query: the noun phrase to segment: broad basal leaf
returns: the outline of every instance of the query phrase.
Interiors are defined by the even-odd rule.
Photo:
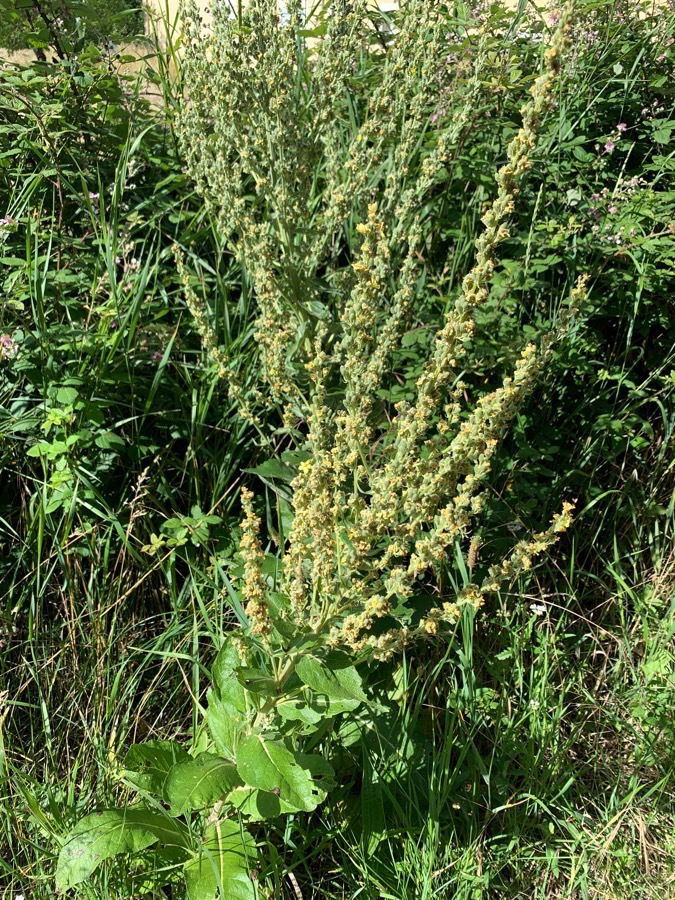
[[[64,890],[86,879],[102,861],[122,853],[141,851],[159,841],[166,846],[184,846],[186,842],[184,826],[161,814],[143,807],[133,807],[97,812],[84,817],[72,830],[59,855],[56,873],[56,890]]]
[[[334,788],[336,783],[334,769],[328,761],[318,754],[307,754],[299,752],[295,754],[295,758],[299,765],[310,772],[314,781],[315,787],[324,793]]]
[[[190,760],[190,756],[178,743],[170,741],[153,740],[133,745],[129,750],[124,760],[126,779],[139,789],[147,791],[165,800],[165,783],[169,772],[176,763]]]
[[[173,814],[179,815],[188,810],[201,809],[212,805],[222,798],[234,787],[242,784],[234,764],[228,760],[210,753],[201,753],[196,758],[176,764],[168,774],[165,786],[166,797],[172,808]]]
[[[255,900],[256,894],[255,886],[249,874],[249,867],[254,860],[255,846],[252,837],[235,822],[225,821],[209,828],[199,854],[185,864],[184,871],[189,900],[241,900]]]
[[[241,741],[237,749],[237,769],[246,784],[272,793],[298,810],[312,811],[324,799],[325,794],[315,782],[311,770],[300,761],[300,757],[288,750],[284,744],[278,741],[265,740],[258,735],[250,735]]]

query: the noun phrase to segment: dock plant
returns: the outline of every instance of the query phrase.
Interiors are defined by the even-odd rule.
[[[182,868],[191,900],[253,897],[261,894],[254,877],[260,821],[317,808],[336,782],[331,760],[319,752],[327,735],[339,743],[344,721],[365,723],[381,701],[370,693],[366,671],[409,647],[452,640],[461,619],[472,621],[491,595],[526,569],[571,525],[571,502],[543,528],[493,558],[481,542],[481,522],[496,454],[518,412],[537,383],[555,344],[562,341],[587,296],[587,277],[567,287],[554,322],[520,349],[513,371],[495,385],[479,386],[467,376],[479,310],[487,300],[524,180],[528,178],[542,120],[554,104],[573,15],[571,4],[557,14],[541,55],[541,69],[521,110],[521,125],[508,144],[466,273],[447,301],[444,315],[415,377],[397,394],[393,363],[426,290],[425,260],[430,250],[420,221],[443,168],[466,133],[482,90],[486,45],[480,29],[465,32],[474,54],[440,86],[437,74],[448,27],[448,5],[408,0],[390,32],[374,31],[363,2],[339,3],[319,27],[303,21],[300,2],[288,2],[283,20],[268,0],[253,0],[238,18],[219,5],[207,27],[193,8],[186,13],[183,72],[186,93],[178,128],[188,171],[218,223],[225,247],[241,264],[256,303],[255,335],[260,349],[260,376],[255,390],[244,391],[219,344],[205,301],[191,290],[184,251],[175,249],[190,312],[212,363],[246,416],[262,427],[272,409],[279,412],[279,429],[294,447],[281,467],[287,490],[273,548],[263,528],[255,494],[243,487],[240,549],[230,586],[241,621],[227,636],[214,664],[203,729],[190,753],[178,742],[150,741],[131,747],[117,774],[139,794],[134,804],[86,816],[75,826],[60,853],[57,880],[60,889],[82,882],[107,856],[161,846],[168,869]],[[378,71],[372,90],[358,87],[365,56]],[[434,111],[442,101],[450,111],[428,142],[418,138],[436,123]]]

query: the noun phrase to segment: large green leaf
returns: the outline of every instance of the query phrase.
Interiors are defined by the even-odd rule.
[[[297,676],[310,688],[331,701],[331,713],[354,709],[367,700],[362,688],[362,679],[345,654],[334,652],[322,660],[310,655],[302,657],[296,667]]]
[[[273,458],[263,462],[254,468],[246,469],[244,471],[250,473],[256,474],[263,482],[276,492],[285,497],[289,497],[289,491],[280,485],[290,484],[296,474],[295,469],[288,465],[280,459]]]
[[[159,841],[164,845],[178,847],[185,845],[185,827],[166,816],[143,807],[138,806],[94,813],[83,818],[71,831],[59,855],[56,873],[56,890],[64,890],[85,880],[102,861],[126,852],[139,852]]]
[[[311,811],[324,799],[325,793],[314,781],[313,774],[307,763],[308,758],[302,758],[288,750],[284,744],[278,741],[265,740],[258,735],[250,735],[240,742],[237,749],[237,769],[247,785],[271,792],[290,805],[299,810]]]
[[[184,882],[183,864],[192,856],[191,851],[186,848],[154,846],[146,849],[134,858],[134,864],[129,866],[125,873],[128,883],[129,897],[135,897],[150,893],[155,897],[165,896],[160,889],[169,884],[175,885],[174,891],[178,894]]]
[[[278,684],[275,678],[267,672],[253,667],[241,666],[236,672],[237,679],[245,690],[262,696],[269,697],[276,696],[278,689]]]
[[[246,724],[246,719],[242,712],[231,703],[219,698],[215,691],[209,691],[206,718],[209,732],[219,753],[230,758],[234,758],[239,738]],[[238,687],[242,686],[237,682]]]
[[[201,753],[196,758],[176,764],[170,771],[166,780],[165,791],[167,800],[171,805],[173,814],[178,815],[188,810],[201,809],[212,805],[222,798],[234,787],[242,784],[235,765],[230,761],[210,753]]]
[[[170,741],[153,740],[131,746],[124,760],[124,765],[126,772],[126,779],[137,788],[151,793],[165,800],[165,785],[168,774],[172,767],[178,763],[190,760],[189,754],[177,743]]]
[[[254,859],[255,847],[252,837],[235,822],[225,821],[209,828],[199,854],[185,863],[184,872],[189,900],[214,900],[218,897],[222,900],[253,900],[256,896],[255,886],[249,874],[248,861]]]
[[[233,790],[228,797],[228,801],[244,816],[250,821],[261,821],[275,818],[281,815],[297,811],[296,807],[280,799],[275,793],[248,786],[244,786]]]
[[[281,718],[287,721],[296,722],[300,722],[312,729],[318,724],[327,713],[318,706],[313,705],[306,696],[298,696],[277,702],[276,711]]]
[[[329,762],[321,756],[317,754],[307,754],[299,752],[295,754],[295,758],[298,764],[309,771],[313,777],[315,788],[325,793],[335,787],[335,773],[333,768]]]
[[[226,640],[219,652],[212,668],[212,677],[219,699],[232,705],[241,712],[246,712],[245,688],[233,674],[240,668],[241,664],[238,652],[231,642]]]

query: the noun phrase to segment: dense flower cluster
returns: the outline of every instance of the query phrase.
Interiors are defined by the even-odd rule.
[[[554,332],[525,347],[512,375],[497,389],[470,401],[460,376],[461,359],[474,330],[474,310],[487,299],[499,245],[508,235],[508,218],[512,214],[523,176],[527,173],[540,119],[549,106],[567,35],[568,13],[563,11],[545,57],[545,67],[522,111],[523,125],[509,145],[506,164],[496,173],[497,192],[482,218],[485,229],[476,241],[475,260],[434,342],[429,358],[417,381],[414,402],[398,404],[391,420],[376,416],[375,407],[392,352],[398,344],[414,291],[415,257],[421,248],[415,230],[415,209],[467,117],[463,107],[423,165],[422,180],[395,197],[385,188],[379,202],[371,201],[356,231],[362,240],[349,277],[343,280],[338,333],[332,340],[326,327],[316,329],[307,369],[310,376],[307,447],[309,453],[292,485],[294,519],[281,564],[280,594],[285,600],[274,613],[282,632],[324,634],[327,645],[386,658],[415,635],[435,635],[443,623],[455,623],[463,606],[480,607],[486,595],[531,565],[532,559],[547,548],[570,523],[571,507],[567,504],[548,529],[517,545],[506,559],[488,567],[482,580],[469,584],[417,622],[397,620],[395,612],[414,593],[416,582],[448,560],[448,551],[465,541],[483,507],[492,458],[513,417],[533,387],[553,340],[564,330],[586,296],[585,278],[575,286]],[[245,570],[243,593],[248,600],[252,631],[261,635],[269,625],[269,610],[263,603],[260,547],[250,538],[250,498],[245,495],[246,515],[242,548]],[[351,189],[345,193],[335,184],[322,220],[334,227],[346,213],[347,197],[361,189],[360,181],[379,133],[369,119],[368,152],[357,142],[347,162]],[[338,373],[342,389],[340,404],[328,400],[327,382]],[[401,223],[407,223],[407,252],[398,257]],[[400,36],[414,57],[413,28]],[[475,567],[478,544],[474,534],[468,547]],[[381,127],[386,133],[391,123],[382,103]],[[425,6],[428,27],[433,32],[433,17]],[[312,253],[323,239],[316,237]]]
[[[471,120],[481,82],[482,50],[477,50],[473,72],[450,75],[441,89],[446,100],[461,98],[423,159],[422,178],[411,177],[420,131],[438,97],[437,65],[446,41],[448,4],[413,0],[403,3],[396,34],[383,59],[381,75],[359,124],[346,145],[342,120],[355,60],[367,49],[373,38],[366,0],[340,5],[339,14],[327,17],[326,32],[310,53],[310,69],[300,71],[297,44],[302,21],[301,2],[287,3],[287,14],[281,23],[274,2],[251,0],[242,23],[218,7],[206,28],[195,6],[186,15],[184,76],[190,99],[180,113],[178,129],[190,173],[217,218],[222,235],[247,271],[259,310],[256,330],[266,397],[288,408],[289,419],[307,414],[297,375],[313,357],[315,333],[351,287],[334,261],[339,232],[351,215],[362,217],[377,191],[379,219],[392,224],[389,232],[378,235],[379,255],[387,253],[398,274],[380,283],[378,305],[381,312],[384,290],[395,289],[387,299],[390,312],[370,367],[371,377],[377,376],[407,320],[421,266],[422,234],[420,212],[425,198]],[[258,396],[249,403],[266,402]]]
[[[262,572],[264,556],[259,537],[260,520],[254,512],[252,505],[253,494],[244,488],[241,493],[242,504],[245,514],[240,545],[244,568],[242,594],[246,603],[245,611],[251,625],[251,629],[254,634],[265,635],[271,630],[266,593],[266,587]]]
[[[413,306],[424,248],[419,214],[424,200],[470,121],[472,107],[480,93],[481,35],[474,72],[462,78],[463,99],[453,97],[454,112],[445,117],[434,145],[420,161],[421,177],[406,177],[421,129],[438,99],[436,73],[447,21],[442,4],[408,0],[367,109],[347,148],[334,125],[354,57],[368,40],[364,3],[355,2],[329,21],[325,37],[317,43],[305,89],[298,92],[295,48],[301,19],[299,3],[290,3],[287,23],[280,24],[271,4],[252,0],[244,29],[235,20],[218,17],[206,35],[194,10],[189,17],[187,66],[191,96],[181,127],[191,174],[219,217],[222,230],[248,272],[259,308],[257,331],[270,401],[284,404],[290,418],[306,423],[306,455],[292,484],[293,519],[270,605],[256,518],[249,493],[243,493],[242,590],[252,633],[263,640],[287,633],[323,635],[327,645],[386,658],[415,635],[432,635],[457,620],[463,607],[480,608],[486,595],[529,566],[570,523],[570,506],[544,531],[517,545],[511,553],[418,620],[397,614],[422,578],[448,561],[448,554],[467,540],[471,574],[477,571],[478,541],[473,523],[483,509],[493,457],[514,416],[535,383],[553,340],[563,332],[585,296],[585,278],[575,286],[554,332],[524,348],[512,374],[497,389],[472,398],[460,375],[467,347],[475,330],[475,310],[488,299],[499,246],[506,239],[522,181],[530,167],[540,121],[550,106],[568,35],[570,8],[561,11],[528,102],[521,108],[522,126],[508,146],[506,163],[497,172],[495,197],[484,212],[473,263],[437,334],[414,388],[414,399],[381,413],[378,404]],[[208,353],[225,378],[228,374],[204,309],[186,280],[186,299]],[[335,236],[354,213],[359,247],[348,268],[335,262]],[[310,128],[298,124],[308,121],[306,91],[311,94]],[[304,382],[293,373],[296,360],[301,360]],[[378,182],[378,173],[388,158],[387,177]],[[443,86],[443,103],[457,86]]]

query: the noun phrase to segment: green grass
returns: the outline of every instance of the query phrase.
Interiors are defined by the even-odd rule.
[[[646,234],[673,219],[672,151],[652,135],[665,125],[636,121],[648,94],[666,104],[658,119],[672,122],[672,88],[641,68],[650,45],[634,23],[624,28],[617,4],[606,4],[617,16],[575,97],[563,97],[546,139],[559,150],[538,162],[543,192],[518,223],[485,317],[485,336],[476,348],[476,380],[508,367],[517,336],[550,317],[549,299],[582,263],[593,264],[596,284],[585,320],[557,352],[540,390],[523,411],[494,478],[491,541],[500,541],[504,523],[529,530],[571,493],[580,500],[574,531],[538,568],[472,618],[465,614],[448,644],[422,647],[375,669],[372,686],[387,706],[371,717],[358,715],[327,738],[340,786],[316,812],[279,819],[259,829],[261,897],[336,898],[645,898],[675,896],[675,349],[672,233],[647,238],[618,257],[586,229],[568,256],[559,238],[581,207],[566,205],[567,191],[598,192],[618,179],[612,162],[588,149],[624,117],[645,131],[623,163],[650,182],[624,218]],[[91,80],[75,103],[66,71],[4,72],[0,150],[15,148],[0,169],[4,213],[16,221],[0,231],[3,299],[0,333],[13,336],[19,352],[0,363],[0,898],[52,899],[55,859],[68,831],[83,813],[128,799],[119,763],[130,743],[161,737],[200,747],[202,713],[213,655],[238,618],[226,573],[238,535],[238,487],[246,480],[264,494],[267,526],[276,525],[275,494],[248,470],[294,444],[275,408],[257,429],[240,419],[199,344],[173,260],[173,244],[183,247],[196,291],[207,300],[215,330],[248,386],[258,384],[251,287],[184,174],[171,125],[178,94],[165,57],[161,76],[166,108],[153,110],[94,57],[82,65]],[[520,102],[517,86],[478,138],[461,148],[433,205],[434,246],[455,246],[456,280],[464,270],[480,207]],[[105,868],[73,896],[109,900],[140,896],[132,865],[124,861]],[[443,300],[433,296],[419,312],[408,355],[398,361],[404,383],[439,316]],[[167,536],[208,512],[220,517],[203,531],[190,523],[185,538],[148,553],[153,534]],[[572,122],[582,122],[586,140],[575,157],[570,148]],[[176,884],[148,896],[183,900],[183,888]],[[27,454],[39,440],[54,444],[52,457]],[[513,520],[513,508],[526,509],[528,521]],[[526,245],[530,268],[515,264]],[[76,434],[74,449],[55,445]]]

